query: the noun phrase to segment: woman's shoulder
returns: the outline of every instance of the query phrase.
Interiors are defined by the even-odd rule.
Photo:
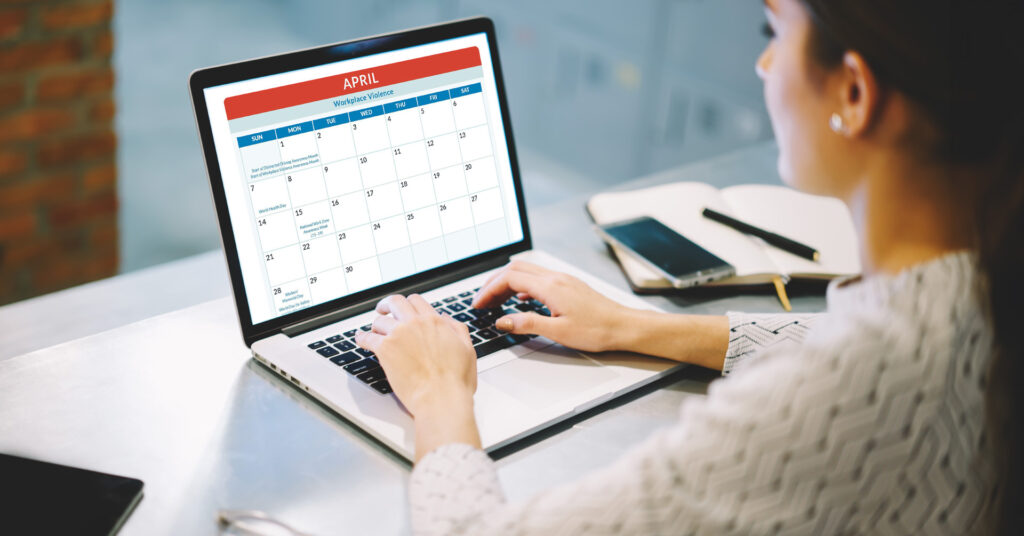
[[[957,349],[956,341],[972,336],[976,337],[986,330],[983,295],[979,279],[976,255],[971,251],[958,251],[909,267],[897,274],[874,276],[845,286],[836,281],[829,286],[827,297],[829,313],[826,320],[808,341],[812,344],[833,342],[843,339],[866,339],[869,344],[886,348],[885,354],[892,355],[942,352],[948,353]]]
[[[894,320],[909,320],[920,329],[947,329],[967,324],[967,320],[977,318],[982,309],[982,291],[979,282],[976,256],[973,251],[965,250],[952,253],[909,267],[894,275],[880,275],[854,280],[833,281],[828,287],[827,296],[829,316],[837,320],[834,324],[849,323],[883,327]]]
[[[973,411],[981,404],[985,372],[991,356],[992,334],[983,311],[974,254],[960,251],[910,268],[894,276],[869,278],[848,286],[830,285],[828,297],[829,311],[808,334],[800,348],[795,351],[768,353],[743,372],[751,376],[796,376],[816,385],[827,385],[832,397],[872,401],[890,398],[909,397],[924,408],[932,408],[928,415],[951,403]]]
[[[866,279],[859,284],[877,285],[866,290],[853,285],[836,292],[830,287],[829,313],[816,324],[800,348],[770,351],[736,375],[712,385],[704,405],[685,410],[683,422],[704,416],[711,425],[743,431],[734,441],[762,453],[776,449],[802,462],[785,469],[782,485],[790,478],[796,488],[809,482],[829,480],[819,495],[807,500],[819,507],[843,509],[856,504],[854,511],[885,513],[864,522],[868,525],[899,517],[905,510],[926,511],[936,516],[935,504],[948,505],[958,497],[957,483],[968,481],[978,459],[983,425],[983,369],[991,340],[974,298],[972,269],[968,256],[938,259],[938,265],[919,266],[887,281]],[[983,497],[991,475],[985,473],[968,482]],[[922,487],[922,482],[939,482],[936,488]]]

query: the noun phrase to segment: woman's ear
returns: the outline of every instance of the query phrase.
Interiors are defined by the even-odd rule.
[[[856,52],[849,51],[844,54],[841,78],[839,86],[839,110],[836,111],[840,116],[845,127],[845,134],[851,137],[857,137],[870,129],[876,119],[881,106],[881,97],[877,80],[872,70],[862,56]]]

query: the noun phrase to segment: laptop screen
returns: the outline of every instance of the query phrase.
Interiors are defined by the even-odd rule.
[[[205,88],[204,93],[247,304],[254,325],[524,240],[524,234],[486,32]]]

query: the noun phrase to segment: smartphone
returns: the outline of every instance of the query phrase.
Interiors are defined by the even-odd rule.
[[[684,288],[734,276],[736,271],[733,266],[651,217],[642,217],[598,226],[598,230],[605,240],[627,250],[643,263],[667,279],[677,288]]]
[[[143,484],[141,480],[9,455],[0,453],[0,498],[0,531],[11,528],[13,533],[103,535],[115,535],[142,498]]]

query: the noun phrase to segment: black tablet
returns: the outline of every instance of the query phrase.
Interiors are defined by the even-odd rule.
[[[0,454],[0,524],[15,534],[111,535],[117,532],[142,497],[143,482],[140,480],[13,456]]]

